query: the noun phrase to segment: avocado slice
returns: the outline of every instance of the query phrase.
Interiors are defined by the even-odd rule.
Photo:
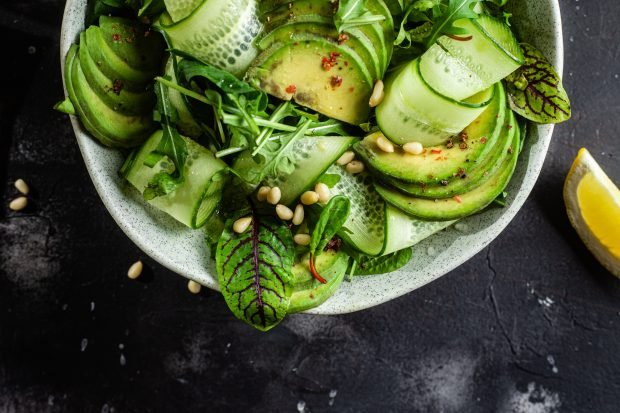
[[[304,40],[287,43],[276,43],[259,55],[246,75],[249,80],[267,93],[284,100],[294,99],[298,103],[325,115],[351,124],[358,125],[366,121],[369,114],[368,102],[374,86],[373,80],[364,63],[360,61],[359,56],[350,54],[335,44],[323,38],[306,34]],[[338,55],[336,59],[338,64],[326,70],[323,64],[323,59],[329,59],[334,53]]]
[[[282,24],[262,37],[258,42],[259,49],[265,50],[275,43],[286,43],[292,41],[296,41],[303,40],[306,34],[324,37],[351,54],[357,54],[370,72],[373,79],[379,79],[383,77],[382,64],[376,51],[376,47],[361,31],[357,30],[357,35],[348,37],[346,41],[342,42],[339,41],[339,35],[333,24],[328,23],[300,22],[295,21]]]
[[[358,155],[368,167],[379,175],[410,183],[420,187],[445,184],[445,181],[455,180],[468,173],[491,154],[501,134],[506,112],[505,94],[502,86],[498,83],[496,92],[488,108],[471,124],[463,131],[462,138],[467,137],[466,142],[460,142],[458,137],[454,139],[451,148],[440,146],[426,148],[426,152],[420,155],[409,155],[399,147],[392,153],[383,152],[376,144],[377,134],[369,135],[362,141],[354,145],[354,149]]]
[[[107,44],[103,39],[100,28],[96,26],[90,26],[85,32],[84,40],[86,46],[94,61],[107,78],[114,80],[122,80],[125,89],[140,92],[144,91],[145,85],[153,80],[155,74],[150,71],[144,71],[133,68],[120,58]]]
[[[164,49],[164,43],[160,34],[156,32],[152,32],[147,26],[132,20],[116,17],[101,16],[99,22],[100,32],[105,42],[112,51],[123,61],[132,68],[146,72],[153,73],[157,72],[162,65],[162,61]]]
[[[116,112],[105,104],[89,85],[81,68],[79,56],[74,56],[73,61],[73,66],[71,70],[71,82],[74,93],[73,102],[84,125],[101,143],[107,146],[128,148],[136,146],[143,142],[154,128],[154,123],[150,115],[128,116]]]
[[[303,311],[316,307],[326,301],[338,288],[343,280],[348,267],[349,257],[346,253],[329,250],[322,253],[315,258],[315,266],[317,271],[328,283],[322,284],[313,277],[309,268],[309,261],[310,257],[308,253],[304,254],[297,260],[292,269],[293,276],[292,287],[293,292],[290,298],[290,303],[288,311],[289,314]]]
[[[114,80],[107,78],[95,63],[87,49],[84,39],[84,33],[81,33],[79,55],[81,67],[89,84],[96,94],[112,109],[120,113],[128,115],[136,115],[148,113],[152,111],[155,103],[155,96],[152,90],[139,93],[125,89],[121,79]]]
[[[518,158],[518,151],[520,144],[520,134],[517,126],[513,132],[511,150],[504,152],[501,166],[488,180],[478,187],[455,198],[436,200],[418,198],[409,196],[376,182],[375,187],[380,196],[388,203],[417,218],[433,221],[446,221],[464,218],[482,210],[490,204],[503,192],[514,172]]]
[[[423,198],[434,199],[449,198],[469,191],[481,185],[494,174],[503,162],[503,156],[509,149],[512,144],[513,136],[513,128],[519,128],[518,123],[512,111],[508,111],[508,121],[501,124],[501,129],[500,138],[493,144],[493,149],[491,153],[483,159],[479,159],[474,167],[470,171],[446,181],[444,185],[430,185],[426,186],[418,184],[413,184],[389,178],[384,181],[400,191],[408,194]]]

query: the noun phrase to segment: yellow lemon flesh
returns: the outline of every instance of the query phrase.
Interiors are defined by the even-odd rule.
[[[599,261],[613,274],[620,278],[620,191],[603,171],[586,149],[581,149],[570,170],[565,182],[564,191],[564,198],[569,218],[573,226],[586,245]]]

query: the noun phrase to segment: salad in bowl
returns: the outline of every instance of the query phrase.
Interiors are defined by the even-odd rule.
[[[512,29],[514,17],[505,8],[506,0],[262,0],[96,0],[89,3],[69,2],[68,13],[85,21],[84,26],[64,32],[63,73],[67,97],[55,107],[72,116],[82,150],[98,190],[113,184],[116,195],[101,196],[111,211],[131,207],[159,217],[148,225],[163,228],[144,230],[128,218],[112,213],[127,232],[157,258],[188,248],[205,258],[194,263],[204,271],[200,282],[221,291],[234,316],[263,331],[275,327],[287,314],[311,310],[346,293],[346,282],[382,283],[387,280],[378,274],[400,274],[433,248],[424,244],[460,221],[515,205],[507,189],[523,161],[521,155],[531,125],[559,123],[570,118],[570,104],[555,68],[539,49],[519,39]],[[112,168],[94,172],[98,157],[115,160],[104,164]],[[148,233],[170,234],[171,239],[146,239]],[[182,265],[163,259],[170,266],[184,273]]]

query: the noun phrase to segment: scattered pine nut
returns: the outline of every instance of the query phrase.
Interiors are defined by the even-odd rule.
[[[21,193],[24,195],[28,195],[30,190],[30,189],[27,183],[22,179],[17,179],[14,184],[15,188]]]
[[[338,165],[343,166],[349,163],[354,160],[356,154],[352,151],[346,151],[336,162]]]
[[[267,186],[263,186],[257,191],[257,195],[256,196],[258,201],[260,202],[264,202],[267,198],[268,195],[271,190],[271,188]]]
[[[305,217],[305,213],[304,208],[302,204],[298,204],[295,209],[293,217],[292,222],[295,225],[301,225],[303,222]]]
[[[142,261],[138,260],[138,261],[132,264],[129,269],[127,273],[128,278],[132,279],[133,280],[137,279],[142,274],[143,270],[143,265]]]
[[[319,202],[324,203],[328,202],[330,198],[331,195],[329,187],[324,183],[317,183],[315,187],[315,191],[319,196]]]
[[[28,198],[27,198],[23,196],[16,198],[10,202],[9,207],[11,210],[16,211],[20,211],[26,208],[28,204]]]
[[[312,205],[318,202],[319,200],[319,194],[313,191],[305,191],[307,192],[303,193],[300,199],[303,205]]]
[[[233,224],[233,231],[237,233],[242,233],[246,231],[252,222],[252,217],[244,217],[237,219]]]
[[[277,205],[279,202],[281,198],[281,191],[279,187],[272,187],[268,194],[266,198],[269,203],[273,205]]]
[[[392,142],[387,139],[383,134],[381,134],[377,137],[376,142],[377,146],[384,152],[388,153],[392,153],[396,150]]]
[[[286,206],[279,203],[276,207],[276,213],[279,218],[285,221],[291,220],[294,216],[294,214],[292,210]]]
[[[374,87],[373,92],[369,100],[369,106],[371,107],[375,107],[379,105],[383,100],[385,96],[384,89],[384,84],[382,80],[377,80],[375,83]]]
[[[403,150],[408,153],[411,154],[415,155],[419,155],[423,153],[424,149],[422,144],[418,142],[410,142],[403,145]]]
[[[192,280],[190,280],[187,285],[188,289],[192,294],[196,294],[200,293],[201,289],[202,289],[202,285]]]
[[[351,174],[358,174],[363,172],[365,168],[364,164],[362,162],[358,161],[352,161],[346,165],[346,171]]]
[[[302,246],[306,246],[310,244],[311,240],[311,236],[308,234],[296,234],[293,239],[295,243]]]

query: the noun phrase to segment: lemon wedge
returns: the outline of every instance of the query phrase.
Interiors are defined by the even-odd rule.
[[[620,189],[613,183],[586,149],[582,148],[579,152],[567,176],[564,187],[564,199],[568,215],[572,225],[588,248],[593,254],[611,273],[620,278]]]

